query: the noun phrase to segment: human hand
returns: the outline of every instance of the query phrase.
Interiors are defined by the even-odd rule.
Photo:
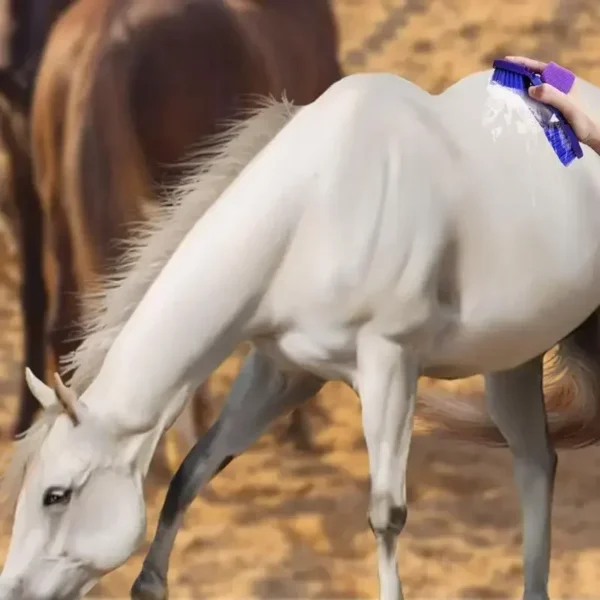
[[[551,105],[562,113],[571,126],[580,142],[587,145],[600,155],[600,125],[593,119],[586,112],[577,102],[573,93],[576,83],[567,95],[548,83],[529,87],[529,95],[536,100]],[[540,74],[549,64],[522,56],[507,56],[506,59],[524,66]]]

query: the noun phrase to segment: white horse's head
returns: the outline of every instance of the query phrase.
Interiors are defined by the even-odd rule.
[[[44,414],[23,439],[19,441],[11,467],[6,474],[4,484],[16,503],[15,517],[9,550],[0,579],[0,597],[4,600],[68,600],[85,594],[101,576],[123,564],[137,548],[145,533],[146,519],[142,485],[143,475],[138,464],[106,426],[57,377],[55,390],[40,381],[28,370],[27,379],[31,391],[44,407]]]

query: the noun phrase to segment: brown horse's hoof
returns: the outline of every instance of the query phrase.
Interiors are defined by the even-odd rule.
[[[149,568],[144,567],[133,584],[131,591],[131,600],[168,600],[168,588],[165,580],[154,571]]]

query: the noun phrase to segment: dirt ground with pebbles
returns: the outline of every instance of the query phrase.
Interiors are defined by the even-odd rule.
[[[357,398],[342,384],[329,384],[312,404],[311,417],[316,450],[306,454],[278,441],[281,426],[277,426],[245,455],[233,462],[192,506],[176,545],[169,578],[172,599],[221,598],[365,598],[377,595],[376,565],[373,540],[367,525],[368,469]],[[490,65],[492,59],[505,53],[522,54],[559,61],[600,86],[600,1],[590,0],[334,0],[340,24],[342,54],[346,71],[392,71],[436,93],[461,77]],[[406,598],[515,598],[521,595],[520,523],[508,452],[441,440],[419,427],[412,446],[409,468],[409,520],[401,539],[400,562]],[[551,594],[553,598],[600,598],[600,448],[560,454],[554,513]],[[15,408],[16,381],[21,363],[20,316],[16,302],[18,274],[9,238],[4,234],[0,270],[0,452],[8,448],[7,430]],[[137,573],[147,545],[123,567],[106,578],[92,593],[92,597],[125,598]],[[148,482],[149,532],[150,537],[165,493],[166,475],[155,468]],[[239,366],[241,354],[228,360],[211,380],[213,394],[224,396]],[[452,385],[471,387],[481,382],[475,378]],[[3,533],[0,542],[2,556],[9,536]]]

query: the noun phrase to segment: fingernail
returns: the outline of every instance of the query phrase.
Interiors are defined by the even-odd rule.
[[[541,85],[537,85],[539,86],[531,86],[528,91],[530,96],[535,97],[539,96],[539,95],[541,92]]]

